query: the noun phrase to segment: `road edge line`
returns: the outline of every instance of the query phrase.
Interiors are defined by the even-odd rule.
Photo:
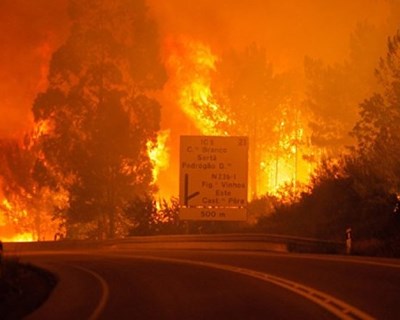
[[[98,319],[100,315],[103,311],[109,298],[109,288],[107,282],[97,273],[85,267],[74,265],[69,265],[75,268],[90,274],[91,275],[99,281],[101,286],[101,291],[102,291],[100,299],[96,307],[89,317],[88,319],[90,320],[94,320]]]
[[[296,282],[283,278],[266,273],[245,268],[201,261],[196,261],[183,259],[141,255],[123,255],[115,253],[114,256],[121,257],[148,260],[153,260],[201,266],[237,273],[271,283],[282,288],[284,288],[309,300],[317,304],[339,318],[345,320],[372,320],[377,319],[370,315],[343,301],[323,292]]]

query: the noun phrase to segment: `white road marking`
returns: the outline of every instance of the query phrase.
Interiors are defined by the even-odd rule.
[[[364,312],[354,307],[339,299],[310,287],[279,277],[269,274],[245,268],[237,267],[229,265],[190,260],[175,258],[169,258],[156,256],[119,254],[117,253],[112,256],[138,259],[162,261],[174,263],[187,264],[201,266],[237,273],[255,278],[267,282],[272,283],[295,293],[319,305],[323,308],[336,316],[340,319],[347,320],[352,320],[356,319],[361,320],[373,320],[375,318]]]
[[[242,251],[240,252],[228,253],[231,254],[235,254],[240,255],[244,254],[247,255],[270,256],[287,258],[298,259],[304,259],[325,261],[342,262],[349,263],[362,264],[383,267],[396,268],[400,268],[400,263],[396,260],[392,262],[388,258],[387,260],[378,258],[348,256],[332,255],[324,255],[302,254],[291,253],[289,254],[276,253],[272,253],[250,252]]]
[[[101,286],[101,296],[99,301],[96,307],[88,319],[91,320],[95,320],[99,318],[105,307],[109,297],[109,288],[107,282],[97,273],[91,270],[81,266],[73,265],[69,265],[71,266],[85,272],[90,274],[91,275],[99,281]]]

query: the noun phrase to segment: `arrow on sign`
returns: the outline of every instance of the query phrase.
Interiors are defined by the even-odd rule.
[[[188,206],[188,204],[189,200],[199,195],[201,193],[199,192],[195,192],[191,194],[189,194],[189,175],[187,174],[185,174],[184,191],[184,205],[187,206]]]

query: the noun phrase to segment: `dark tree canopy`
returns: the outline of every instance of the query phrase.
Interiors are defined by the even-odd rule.
[[[380,60],[379,66],[376,71],[380,86],[380,90],[364,101],[360,106],[360,119],[355,126],[352,133],[357,139],[357,146],[356,150],[360,158],[362,158],[365,164],[369,168],[369,173],[380,177],[391,192],[399,193],[400,187],[400,150],[399,146],[400,136],[400,61],[399,57],[400,51],[400,32],[388,39],[388,50],[386,56]]]
[[[45,123],[48,129],[39,139],[41,155],[36,166],[38,179],[52,184],[54,188],[64,187],[69,193],[69,206],[65,213],[70,237],[80,223],[86,223],[97,238],[113,237],[123,231],[123,207],[135,196],[152,193],[151,178],[151,164],[148,158],[146,144],[149,139],[155,141],[160,122],[160,105],[147,95],[149,91],[161,88],[165,80],[165,73],[159,58],[159,44],[155,25],[148,17],[146,6],[142,0],[97,1],[81,1],[71,0],[69,13],[72,21],[71,33],[65,44],[53,54],[48,80],[49,84],[47,91],[38,95],[33,107],[35,123]]]

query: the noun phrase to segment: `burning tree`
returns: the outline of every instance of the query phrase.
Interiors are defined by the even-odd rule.
[[[11,236],[10,239],[15,241],[20,240],[29,241],[47,239],[52,239],[55,233],[59,230],[60,226],[59,221],[55,221],[49,213],[56,207],[63,207],[63,200],[61,194],[52,192],[46,187],[42,187],[32,178],[32,172],[35,161],[35,154],[32,141],[35,135],[26,135],[24,141],[8,140],[4,140],[0,141],[0,188],[2,192],[0,200],[0,221],[0,225],[5,224],[7,229]]]
[[[176,39],[172,38],[167,40],[165,45],[167,54],[166,65],[169,72],[169,81],[174,89],[177,101],[180,107],[186,115],[193,123],[195,128],[205,135],[225,135],[232,134],[232,129],[234,123],[227,113],[223,106],[219,105],[213,94],[211,87],[212,76],[216,69],[217,56],[212,51],[208,45],[202,42],[187,38],[182,36]]]
[[[287,74],[278,74],[273,71],[273,67],[267,60],[265,49],[253,43],[242,52],[231,52],[222,57],[217,66],[217,73],[213,85],[221,104],[227,108],[227,112],[235,124],[234,133],[249,136],[250,142],[250,186],[252,197],[257,197],[266,192],[274,192],[285,183],[292,182],[297,179],[297,162],[299,146],[304,138],[300,118],[300,112],[292,88],[292,76]],[[293,162],[290,169],[291,173],[285,172],[289,163]]]
[[[41,184],[50,186],[55,190],[62,188],[68,191],[70,205],[60,214],[65,218],[68,237],[89,236],[100,238],[113,237],[124,232],[124,224],[130,219],[124,215],[124,207],[135,197],[152,193],[152,166],[148,154],[148,141],[156,141],[160,120],[160,105],[147,95],[148,91],[160,88],[165,80],[164,70],[158,61],[158,45],[155,25],[148,18],[143,0],[95,1],[70,1],[70,14],[72,21],[71,33],[65,44],[53,54],[48,78],[49,84],[47,91],[38,95],[33,106],[35,123],[45,123],[49,130],[38,139],[40,152],[35,169],[35,177]]]

